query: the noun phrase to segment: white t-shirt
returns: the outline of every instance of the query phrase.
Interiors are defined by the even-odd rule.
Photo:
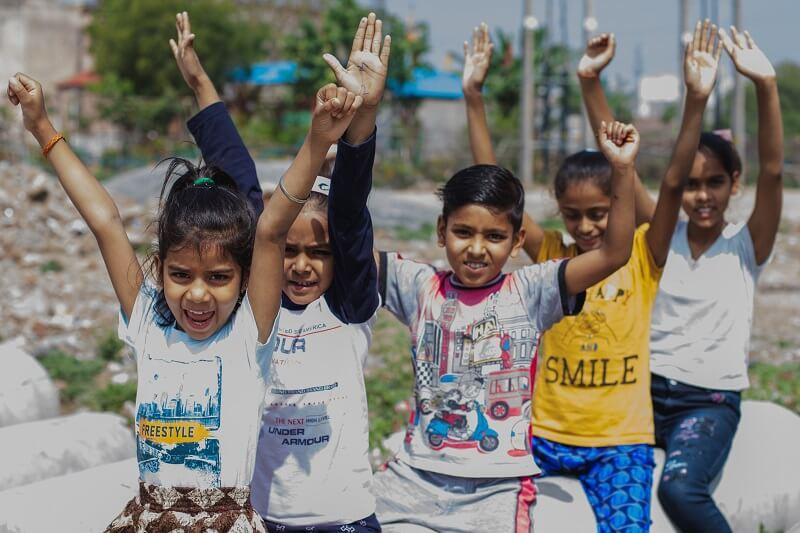
[[[158,292],[156,288],[144,281],[138,295],[129,321],[120,313],[118,332],[121,339],[133,348],[138,368],[135,427],[140,480],[153,485],[209,488],[214,487],[248,486],[251,482],[268,372],[276,336],[275,325],[266,343],[259,343],[257,326],[247,297],[226,324],[210,337],[201,341],[195,340],[173,325],[162,327],[157,324],[154,306]]]
[[[723,390],[742,390],[749,386],[747,366],[753,312],[755,284],[764,265],[756,265],[754,246],[746,223],[728,224],[718,239],[696,261],[692,257],[687,235],[687,221],[679,221],[671,240],[670,249],[652,314],[651,333],[651,373],[699,387]]]
[[[375,502],[371,491],[372,473],[368,452],[369,431],[363,369],[371,339],[375,315],[365,324],[345,324],[333,314],[325,297],[321,297],[301,310],[283,309],[271,369],[252,489],[251,500],[255,509],[268,520],[292,526],[323,525],[349,523],[374,514]]]

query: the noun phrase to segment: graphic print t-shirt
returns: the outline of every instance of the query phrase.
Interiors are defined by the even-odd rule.
[[[568,298],[564,278],[565,261],[536,264],[499,277],[495,282],[480,288],[466,288],[458,284],[451,272],[437,272],[430,266],[403,259],[395,254],[386,254],[384,260],[386,307],[410,328],[412,339],[412,358],[415,374],[415,406],[399,458],[416,468],[461,477],[517,477],[539,473],[530,453],[528,435],[533,366],[540,334],[566,315],[579,312],[583,297]]]
[[[321,297],[301,310],[283,309],[272,363],[251,498],[255,509],[268,520],[294,526],[348,523],[371,515],[376,508],[371,490],[372,472],[369,458],[369,437],[367,400],[363,380],[363,367],[370,342],[374,317],[364,324],[345,324],[331,311],[325,298]]]
[[[636,230],[630,261],[625,266],[600,283],[588,289],[583,311],[578,316],[566,318],[544,334],[540,348],[532,422],[532,434],[561,443],[576,446],[605,446],[654,442],[652,412],[650,396],[649,349],[650,314],[657,292],[661,269],[655,265],[645,237],[650,225],[644,224]],[[559,231],[546,231],[537,261],[577,256],[576,244],[565,246]]]
[[[256,446],[270,362],[274,347],[276,326],[265,344],[259,343],[257,326],[247,297],[225,326],[204,341],[194,340],[173,325],[161,328],[156,322],[154,305],[158,291],[146,282],[142,286],[129,320],[120,314],[119,337],[134,349],[138,370],[135,428],[140,479],[146,483],[165,486],[197,487],[246,486],[250,484],[255,460]]]

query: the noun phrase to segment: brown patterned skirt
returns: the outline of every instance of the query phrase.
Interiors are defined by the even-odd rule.
[[[123,511],[106,529],[106,533],[165,533],[175,531],[186,533],[248,533],[252,532],[267,533],[259,514],[251,507],[249,487],[227,487],[204,489],[188,487],[168,487],[146,484],[140,481],[140,494],[128,503]]]

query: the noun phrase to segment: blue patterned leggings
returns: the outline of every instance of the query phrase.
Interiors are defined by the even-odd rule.
[[[584,447],[565,445],[538,437],[532,437],[533,456],[543,475],[562,475],[576,477],[581,483],[597,520],[597,531],[601,533],[622,531],[631,533],[649,531],[651,494],[654,462],[652,446],[644,444],[597,447]]]

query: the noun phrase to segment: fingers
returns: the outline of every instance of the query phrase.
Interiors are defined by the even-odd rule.
[[[607,40],[609,50],[610,49],[612,56],[615,52],[616,42],[615,33],[610,33],[612,34],[606,34],[607,36]]]
[[[701,36],[702,32],[702,22],[698,21],[695,26],[694,35],[692,41],[692,51],[696,51],[700,49]]]
[[[469,45],[467,41],[464,41],[463,44],[463,49],[465,62],[467,59],[470,55]]]
[[[741,48],[746,48],[746,42],[744,36],[740,34],[736,27],[732,25],[730,28],[733,39],[737,46]]]
[[[373,53],[377,54],[380,49],[382,38],[382,22],[379,18],[375,23],[375,31],[372,42],[371,49]]]
[[[18,72],[15,76],[19,81],[26,91],[32,91],[36,89],[38,85],[39,85],[37,81],[33,79],[22,73]]]
[[[179,48],[177,44],[174,39],[170,39],[169,42],[170,47],[176,59],[178,58],[179,54]]]
[[[183,24],[183,29],[185,34],[191,34],[191,25],[189,17],[188,12],[184,11],[182,12]]]
[[[383,46],[381,50],[380,57],[381,62],[384,66],[388,66],[391,48],[391,35],[385,35],[383,42]]]
[[[484,51],[488,49],[491,43],[488,26],[485,22],[482,22],[480,26],[481,34],[481,46]]]
[[[700,38],[699,49],[701,51],[707,51],[708,41],[708,37],[710,21],[709,19],[705,19],[703,22]]]
[[[598,138],[601,143],[605,143],[608,139],[608,125],[605,121],[601,121],[600,130],[599,128],[598,134]]]
[[[749,31],[745,30],[744,33],[748,47],[752,49],[757,47],[757,46],[754,41],[749,32]]]
[[[718,66],[724,44],[721,31],[721,28],[717,30],[716,41],[716,47],[713,52],[715,60]]]
[[[473,29],[472,38],[472,52],[476,54],[479,50],[480,44],[479,29],[476,25]]]
[[[732,57],[734,53],[734,43],[731,38],[723,28],[719,28],[719,36],[722,43],[727,53]]]
[[[373,37],[375,32],[375,13],[368,13],[366,29],[362,50],[366,52],[370,52],[371,50]]]
[[[351,50],[351,56],[358,52],[362,50],[364,43],[364,39],[366,31],[367,21],[367,17],[362,17],[359,23],[353,42]]]
[[[713,55],[715,54],[715,46],[717,43],[717,34],[718,32],[716,24],[711,24],[708,33],[706,46],[705,51]]]
[[[341,77],[347,74],[346,70],[341,64],[337,58],[331,54],[327,53],[323,55],[324,62],[325,61],[333,72],[337,79],[337,80],[341,80]]]
[[[7,87],[7,96],[10,102],[15,106],[19,104],[19,100],[16,95],[12,88],[9,79],[9,84]]]

